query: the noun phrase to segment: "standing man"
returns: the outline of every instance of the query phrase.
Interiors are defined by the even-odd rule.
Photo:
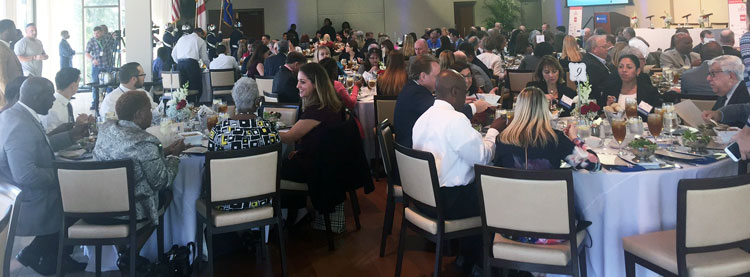
[[[16,236],[34,236],[34,240],[15,257],[22,265],[30,267],[40,275],[48,276],[56,273],[59,240],[63,213],[59,187],[53,167],[54,151],[68,147],[88,133],[86,126],[81,125],[74,127],[71,131],[59,133],[48,137],[40,121],[40,115],[47,115],[55,100],[53,83],[41,77],[29,77],[21,87],[20,101],[0,115],[0,146],[0,178],[21,189],[16,202],[17,207],[20,211],[16,227]],[[85,264],[78,263],[69,256],[73,249],[70,245],[63,250],[63,272],[79,271],[84,269]]]
[[[238,52],[239,48],[239,41],[244,38],[244,35],[240,29],[242,25],[240,21],[236,22],[234,27],[230,35],[230,46],[231,56],[236,57],[236,53]]]
[[[75,54],[75,52],[66,40],[70,38],[69,32],[66,30],[62,30],[61,35],[62,39],[59,45],[60,64],[60,68],[68,68],[72,67],[72,59]]]
[[[30,23],[26,25],[25,33],[25,37],[16,43],[14,47],[14,51],[21,63],[24,75],[29,76],[42,76],[42,61],[48,59],[48,56],[44,50],[41,41],[37,39],[37,29],[34,23]]]
[[[22,68],[18,59],[13,51],[10,47],[10,41],[16,36],[16,28],[14,22],[8,19],[0,20],[0,107],[5,106],[5,89],[8,83],[20,76],[22,76]]]
[[[112,65],[112,59],[109,48],[106,45],[105,38],[107,35],[100,25],[93,28],[94,35],[87,44],[86,49],[86,58],[91,61],[91,69],[92,83],[97,84],[99,83],[99,74],[102,72],[110,72]],[[99,99],[99,89],[95,87],[92,89],[93,93],[93,100],[91,110],[97,110]]]
[[[335,39],[336,33],[336,32],[333,26],[332,27],[332,22],[330,18],[325,18],[324,21],[324,26],[320,28],[321,37],[322,37],[326,34],[330,35],[329,36],[332,40]]]
[[[220,43],[221,42],[221,38],[215,34],[217,33],[213,32],[215,31],[216,27],[213,23],[207,26],[208,32],[206,36],[206,41],[208,52],[208,56],[210,60],[212,60],[222,53],[217,53],[217,47]]]
[[[177,63],[177,68],[179,72],[180,84],[182,86],[189,81],[189,90],[195,90],[200,93],[188,97],[188,102],[197,103],[200,98],[202,86],[201,69],[199,61],[202,61],[205,65],[209,65],[209,61],[206,48],[206,42],[200,37],[194,33],[190,25],[182,25],[183,36],[179,39],[174,48],[172,53],[172,57]]]

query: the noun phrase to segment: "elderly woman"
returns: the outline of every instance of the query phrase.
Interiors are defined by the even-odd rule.
[[[117,101],[115,108],[118,120],[107,121],[99,127],[98,139],[93,151],[94,159],[104,161],[122,159],[130,159],[134,161],[135,192],[137,220],[149,221],[154,224],[158,224],[159,191],[168,187],[172,184],[178,170],[179,159],[167,156],[178,155],[186,148],[182,140],[176,142],[167,147],[163,148],[159,140],[144,130],[151,125],[152,119],[150,100],[147,95],[140,91],[130,91],[123,94]]]
[[[243,77],[236,82],[232,90],[232,97],[236,106],[236,114],[229,118],[217,124],[210,132],[208,146],[209,151],[224,151],[239,150],[263,146],[280,143],[280,138],[278,133],[274,124],[260,117],[255,115],[260,103],[259,91],[255,80],[247,77]],[[232,210],[240,210],[262,206],[268,203],[268,199],[264,199],[247,203],[242,203],[220,206],[216,209],[227,211]]]

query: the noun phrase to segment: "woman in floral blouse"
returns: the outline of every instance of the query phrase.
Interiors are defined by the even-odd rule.
[[[118,99],[115,108],[119,120],[106,121],[99,129],[98,138],[93,153],[95,159],[101,161],[123,159],[132,159],[134,163],[135,191],[137,220],[149,220],[154,224],[158,224],[159,191],[171,185],[178,171],[179,159],[171,155],[179,155],[185,147],[182,140],[178,141],[167,147],[163,148],[159,140],[144,130],[151,125],[152,119],[150,100],[142,91],[128,91]]]
[[[256,112],[259,106],[260,100],[256,81],[248,77],[244,77],[236,82],[232,90],[232,96],[236,106],[236,114],[230,118],[219,123],[210,131],[208,147],[209,151],[222,151],[239,150],[264,146],[273,144],[280,143],[280,138],[274,123],[266,120],[261,117],[256,116]],[[270,199],[264,199],[247,203],[241,203],[229,205],[224,205],[216,208],[222,210],[238,210],[256,207],[266,205]]]

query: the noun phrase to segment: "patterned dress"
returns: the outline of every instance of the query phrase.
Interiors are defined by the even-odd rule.
[[[282,142],[274,124],[261,118],[252,118],[254,119],[241,120],[231,119],[225,120],[216,125],[210,132],[208,146],[209,151],[221,151],[240,150],[265,146]],[[248,209],[263,206],[271,202],[269,198],[250,202],[218,206],[217,209],[227,211]]]
[[[104,161],[122,159],[132,159],[134,163],[136,210],[137,220],[148,219],[154,224],[158,224],[159,191],[171,185],[178,171],[179,161],[176,157],[165,157],[161,143],[156,137],[148,133],[132,121],[120,120],[111,120],[102,124],[99,128],[98,138],[93,153],[96,160]]]

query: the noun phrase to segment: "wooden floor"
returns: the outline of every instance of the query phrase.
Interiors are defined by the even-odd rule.
[[[397,204],[393,232],[388,238],[385,257],[379,258],[379,246],[384,217],[386,194],[386,183],[381,179],[376,184],[376,190],[366,196],[361,189],[357,192],[362,213],[360,217],[362,229],[356,230],[349,200],[346,203],[347,227],[345,232],[335,237],[336,250],[332,251],[328,250],[324,232],[314,230],[308,225],[290,227],[285,231],[289,276],[394,276],[397,256],[398,234],[401,224],[402,206]],[[264,260],[257,255],[241,251],[217,257],[215,261],[215,276],[281,276],[281,271],[277,237],[272,236],[269,241],[269,257]],[[404,257],[402,276],[431,276],[434,268],[434,244],[409,231],[408,241]],[[455,257],[443,257],[441,276],[463,276],[453,264]],[[206,271],[199,274],[205,276]],[[203,271],[207,266],[202,266]]]

